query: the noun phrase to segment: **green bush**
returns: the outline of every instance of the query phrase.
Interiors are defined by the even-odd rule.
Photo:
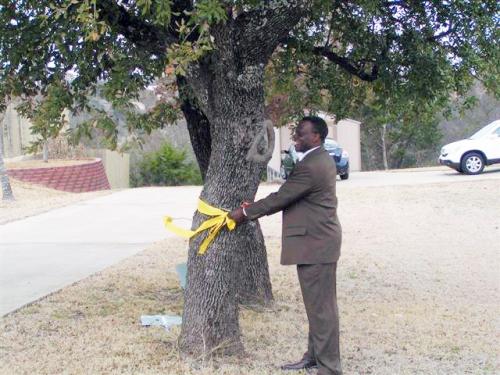
[[[136,187],[143,186],[166,186],[189,185],[198,185],[202,184],[202,178],[198,166],[191,162],[186,161],[186,152],[183,150],[178,150],[166,142],[158,151],[152,152],[144,155],[143,159],[139,162],[137,171],[131,175],[131,185]]]

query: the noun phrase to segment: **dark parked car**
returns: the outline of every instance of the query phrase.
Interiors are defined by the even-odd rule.
[[[345,180],[349,178],[349,157],[348,153],[339,146],[337,142],[332,139],[326,139],[324,145],[326,150],[334,160],[336,164],[337,172],[341,179]],[[294,145],[291,145],[290,148],[283,153],[281,167],[281,178],[286,179],[289,175],[298,159],[297,151],[295,149]]]

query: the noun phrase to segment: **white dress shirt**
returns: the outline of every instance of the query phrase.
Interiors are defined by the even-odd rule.
[[[317,146],[313,148],[312,148],[305,152],[304,153],[300,152],[297,153],[297,158],[298,158],[297,162],[299,162],[303,160],[306,156],[306,155],[310,153],[316,149],[317,149],[321,146]]]

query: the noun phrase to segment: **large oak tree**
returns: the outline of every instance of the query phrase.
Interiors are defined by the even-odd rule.
[[[28,114],[42,104],[33,97],[44,97],[51,87],[65,85],[71,95],[73,111],[90,110],[88,98],[99,90],[116,108],[129,113],[129,131],[141,132],[165,125],[175,117],[176,103],[161,101],[147,114],[135,114],[130,100],[167,70],[174,75],[179,95],[179,107],[186,119],[192,143],[204,180],[201,198],[216,207],[230,209],[254,197],[273,148],[273,133],[265,111],[266,95],[286,95],[286,115],[298,115],[301,109],[325,109],[340,117],[349,113],[369,91],[387,103],[396,102],[400,105],[445,105],[451,93],[464,93],[475,76],[494,89],[498,72],[496,1],[315,0],[228,1],[220,0],[0,0],[0,84],[8,88],[6,96],[21,96],[26,102],[24,113]],[[196,254],[203,235],[189,242],[188,275],[180,343],[186,353],[210,352],[216,348],[228,353],[242,351],[238,318],[238,303],[266,303],[272,299],[263,235],[257,223],[249,223],[232,231],[222,230],[203,257]],[[94,110],[96,119],[81,124],[72,134],[77,137],[95,127],[116,138],[116,124],[104,113]],[[196,227],[207,217],[195,212],[192,226]],[[266,86],[266,77],[271,77],[273,84]]]

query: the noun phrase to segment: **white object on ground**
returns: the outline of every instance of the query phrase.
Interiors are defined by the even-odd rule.
[[[141,315],[141,326],[163,326],[167,330],[174,325],[178,325],[182,324],[182,316],[162,315]]]

